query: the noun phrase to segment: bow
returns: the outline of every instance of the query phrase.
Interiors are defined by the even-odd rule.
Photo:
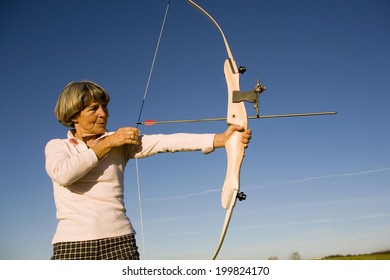
[[[222,188],[221,199],[222,207],[227,210],[219,242],[212,259],[216,259],[225,238],[230,221],[237,198],[241,200],[245,199],[245,194],[240,193],[240,171],[244,155],[244,147],[241,141],[241,133],[235,131],[228,140],[225,145],[227,156],[227,168],[226,177]],[[211,20],[221,33],[226,49],[228,57],[225,61],[224,66],[224,71],[228,92],[227,121],[228,125],[238,125],[247,129],[248,120],[244,102],[237,100],[233,102],[233,98],[236,93],[240,91],[240,80],[239,75],[246,70],[242,67],[238,68],[235,62],[224,33],[219,25],[211,15],[200,6],[191,0],[186,0]]]
[[[191,0],[186,1],[193,6],[206,16],[218,29],[223,39],[226,49],[228,57],[225,61],[224,66],[224,71],[228,92],[227,118],[209,118],[186,120],[174,120],[158,121],[152,120],[140,121],[143,105],[146,98],[146,94],[159,44],[168,10],[170,1],[168,3],[154,57],[152,64],[137,125],[145,125],[166,124],[190,122],[198,122],[219,121],[226,120],[229,125],[238,125],[247,130],[248,119],[273,118],[295,117],[329,115],[335,114],[338,112],[319,112],[269,115],[260,115],[260,95],[266,88],[260,84],[259,79],[253,91],[243,92],[240,91],[240,81],[239,74],[243,74],[246,70],[244,66],[237,67],[230,49],[229,45],[222,29],[213,17],[205,10],[200,6]],[[212,259],[216,259],[224,241],[235,205],[237,199],[241,201],[246,199],[246,195],[240,191],[240,171],[244,155],[244,146],[241,142],[241,137],[240,132],[235,131],[227,141],[225,145],[227,156],[227,168],[226,175],[221,194],[221,200],[222,206],[226,211],[224,222],[220,238]],[[254,103],[254,107],[256,111],[256,116],[247,116],[244,101]],[[142,227],[142,213],[141,215],[141,229]],[[138,193],[140,191],[138,185]]]

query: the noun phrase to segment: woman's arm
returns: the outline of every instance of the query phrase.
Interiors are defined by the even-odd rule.
[[[45,165],[47,173],[51,179],[61,185],[66,186],[71,184],[82,177],[98,164],[98,159],[95,153],[91,149],[87,149],[79,153],[72,153],[70,148],[65,141],[58,139],[49,141],[45,148],[45,155],[46,161]]]

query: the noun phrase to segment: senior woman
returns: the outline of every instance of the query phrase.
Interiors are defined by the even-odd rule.
[[[54,139],[48,142],[45,149],[46,165],[46,170],[53,183],[54,195],[58,222],[57,229],[52,241],[53,247],[53,254],[51,259],[140,259],[135,239],[135,232],[125,210],[124,203],[124,169],[129,159],[148,157],[157,153],[201,150],[204,154],[212,152],[214,148],[223,147],[234,131],[242,131],[242,143],[247,146],[251,137],[251,131],[237,126],[231,126],[222,134],[193,134],[181,133],[166,135],[142,135],[136,127],[123,127],[114,132],[108,132],[106,128],[109,116],[107,106],[110,100],[109,94],[101,87],[95,83],[87,81],[69,83],[61,93],[55,107],[55,114],[58,120],[64,125],[71,128],[68,132],[66,139]]]

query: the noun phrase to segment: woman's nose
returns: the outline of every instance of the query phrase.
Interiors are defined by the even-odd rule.
[[[108,111],[106,106],[104,106],[100,105],[98,111],[99,115],[102,116],[108,116]]]

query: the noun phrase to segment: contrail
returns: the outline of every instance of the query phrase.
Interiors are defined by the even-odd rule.
[[[388,168],[375,169],[362,171],[345,173],[333,174],[326,175],[320,176],[315,176],[297,179],[270,182],[260,186],[256,186],[248,188],[246,189],[258,189],[269,188],[274,187],[278,185],[284,185],[291,184],[302,183],[310,181],[320,180],[334,178],[348,177],[374,174],[375,173],[386,172],[390,171],[390,167],[386,167]]]
[[[376,173],[385,172],[390,172],[390,166],[385,168],[368,170],[363,171],[343,173],[337,174],[332,174],[320,176],[315,176],[297,179],[288,180],[271,182],[261,186],[250,187],[246,187],[247,190],[260,189],[274,187],[278,185],[283,185],[292,184],[325,179],[347,177],[367,175]],[[156,201],[165,201],[181,199],[189,198],[191,197],[207,195],[213,193],[217,193],[221,191],[221,189],[217,188],[215,189],[211,189],[199,192],[194,192],[183,194],[171,196],[160,197],[150,198],[144,199],[145,202]]]
[[[177,195],[171,196],[159,197],[144,199],[144,201],[160,201],[175,200],[179,199],[188,198],[192,197],[197,196],[207,195],[211,193],[219,192],[222,190],[220,189],[209,189],[211,190],[207,190],[200,192],[195,192],[184,194]]]

